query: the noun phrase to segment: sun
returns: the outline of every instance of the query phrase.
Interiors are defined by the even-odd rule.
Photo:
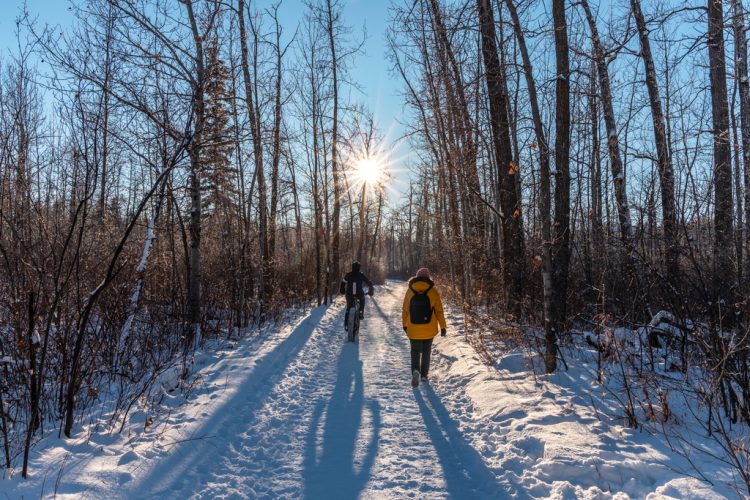
[[[383,166],[377,158],[373,157],[367,157],[358,160],[355,166],[355,172],[357,177],[361,182],[373,185],[377,184],[381,179],[383,172]]]

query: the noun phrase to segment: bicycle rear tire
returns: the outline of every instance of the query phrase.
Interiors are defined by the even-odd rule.
[[[349,319],[350,321],[348,325],[347,332],[347,337],[349,342],[354,342],[355,338],[358,320],[357,312],[356,307],[352,307],[349,311]]]

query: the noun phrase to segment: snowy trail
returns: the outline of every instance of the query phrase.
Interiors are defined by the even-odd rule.
[[[618,408],[594,381],[584,365],[550,375],[535,373],[527,352],[508,350],[488,365],[464,339],[462,318],[447,312],[449,336],[435,339],[430,381],[413,390],[410,385],[408,340],[401,329],[401,306],[406,283],[389,281],[368,304],[358,343],[345,342],[342,300],[250,335],[234,345],[222,344],[199,353],[193,389],[166,393],[155,419],[146,405],[132,412],[122,434],[99,422],[89,423],[74,439],[46,437],[33,452],[30,481],[16,477],[0,483],[0,498],[305,498],[309,499],[394,498],[501,498],[610,499],[735,498],[732,472],[699,454],[682,459],[656,434],[624,428]],[[711,482],[698,480],[691,467],[702,459],[701,470],[710,471]]]
[[[148,466],[148,473],[125,485],[124,496],[189,498],[222,496],[334,498],[427,496],[434,497],[496,497],[501,488],[476,451],[466,442],[437,395],[426,383],[416,391],[409,386],[409,344],[400,326],[402,286],[380,287],[374,300],[370,300],[358,344],[344,343],[342,304],[317,311],[272,351],[256,361],[250,359],[231,367],[230,375],[244,378],[234,396],[192,432],[194,436],[204,438],[178,445],[166,458]]]

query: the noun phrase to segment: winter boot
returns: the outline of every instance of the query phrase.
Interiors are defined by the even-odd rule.
[[[412,378],[411,383],[412,387],[418,387],[420,378],[420,373],[418,370],[414,370],[412,374]]]

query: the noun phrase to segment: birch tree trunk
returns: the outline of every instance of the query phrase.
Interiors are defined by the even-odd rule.
[[[592,227],[592,284],[592,289],[600,289],[601,283],[602,260],[604,255],[604,230],[602,216],[602,179],[599,128],[599,115],[597,99],[596,63],[592,61],[591,65],[589,99],[589,118],[591,122],[591,145],[592,151],[590,167],[590,196]]]
[[[744,10],[742,0],[733,0],[733,25],[735,44],[735,69],[740,99],[740,125],[742,145],[742,152],[744,187],[744,208],[745,212],[744,231],[744,247],[746,254],[743,259],[744,269],[742,273],[745,283],[741,284],[742,289],[746,289],[750,283],[750,82],[748,78],[747,49],[747,40],[745,32]]]

